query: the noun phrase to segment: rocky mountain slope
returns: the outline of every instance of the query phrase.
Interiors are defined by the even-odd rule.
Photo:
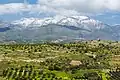
[[[15,41],[28,42],[45,41],[47,40],[52,41],[63,41],[80,40],[87,40],[96,39],[111,40],[119,40],[119,32],[120,28],[119,25],[113,26],[103,23],[100,21],[89,18],[91,17],[83,16],[72,16],[68,17],[64,16],[55,16],[57,17],[43,18],[45,19],[33,18],[25,18],[18,20],[14,21],[11,23],[10,24],[6,23],[0,22],[0,39],[8,41]]]

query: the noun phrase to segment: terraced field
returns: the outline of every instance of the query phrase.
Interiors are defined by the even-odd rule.
[[[118,62],[119,62],[118,57],[114,57],[120,55],[120,44],[119,42],[103,41],[99,41],[101,40],[96,41],[92,40],[94,41],[85,41],[70,43],[64,43],[66,44],[60,43],[56,44],[56,43],[33,44],[1,44],[0,47],[0,80],[46,80],[113,80],[114,76],[111,76],[111,74],[115,74],[110,72],[113,69],[119,69],[120,66]],[[115,80],[119,80],[119,78],[115,78]]]

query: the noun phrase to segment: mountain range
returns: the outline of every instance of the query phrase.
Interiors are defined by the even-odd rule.
[[[87,16],[68,16],[70,17],[62,16],[56,16],[54,17],[46,18],[42,19],[38,18],[23,18],[19,20],[13,21],[9,23],[7,22],[0,21],[0,41],[5,42],[3,41],[8,41],[25,42],[31,42],[48,41],[59,42],[63,41],[67,41],[84,40],[93,40],[97,39],[108,40],[120,40],[120,25],[112,25],[106,24],[100,21],[96,20],[93,19]]]

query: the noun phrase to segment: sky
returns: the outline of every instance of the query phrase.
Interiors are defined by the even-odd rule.
[[[60,15],[65,16],[74,16],[76,15],[89,16],[94,19],[99,20],[105,23],[114,25],[116,24],[120,24],[120,0],[0,0],[0,20],[8,21],[12,21],[17,20],[23,18],[28,18],[32,17],[39,18],[51,17]]]

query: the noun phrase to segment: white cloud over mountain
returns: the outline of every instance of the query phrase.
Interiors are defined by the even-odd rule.
[[[59,9],[74,10],[78,12],[94,12],[103,11],[108,9],[109,10],[115,10],[120,11],[120,0],[40,0],[37,2],[41,5],[47,6],[49,8]]]
[[[54,15],[52,14],[57,15],[75,15],[84,14],[97,13],[107,11],[107,10],[120,11],[120,0],[38,0],[37,4],[31,4],[17,3],[1,4],[0,5],[0,14],[18,13],[22,12],[27,11],[31,13],[45,13],[47,15],[52,15],[50,14]]]

